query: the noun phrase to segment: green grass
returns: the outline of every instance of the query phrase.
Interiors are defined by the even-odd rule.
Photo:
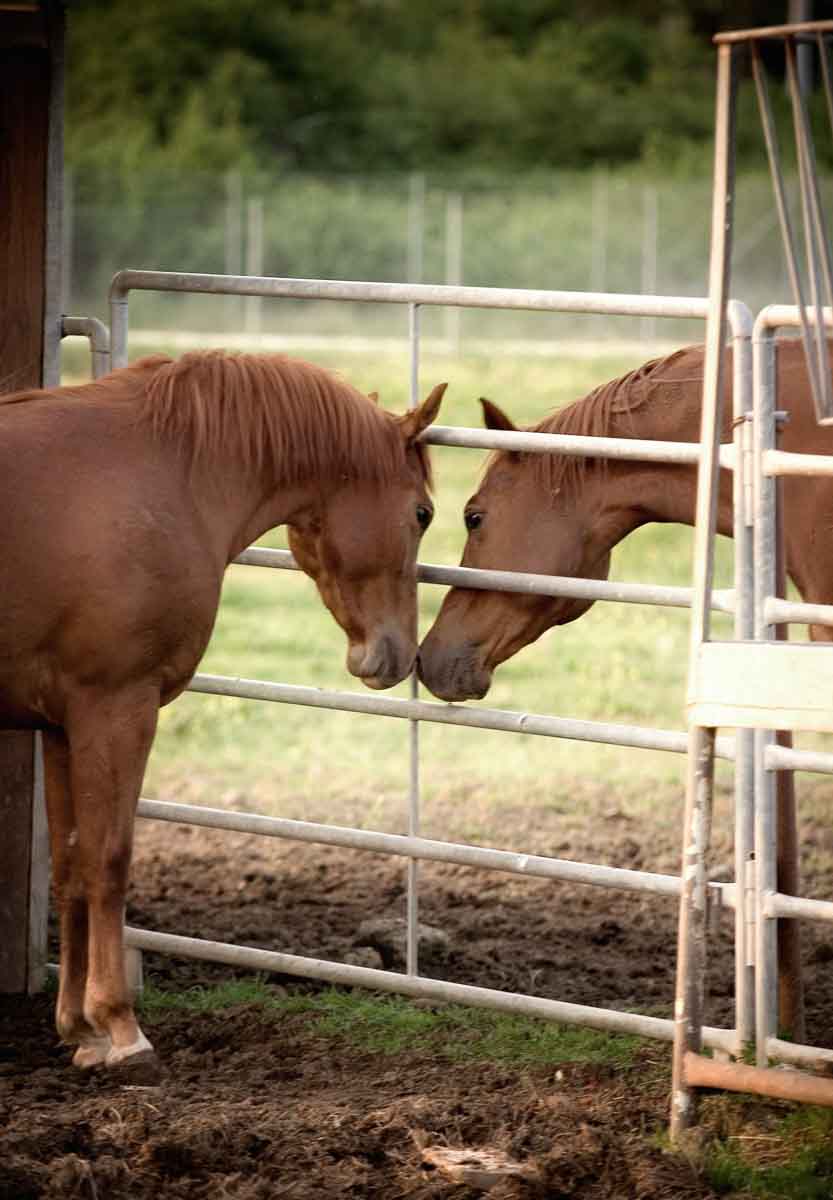
[[[719,1196],[739,1193],[764,1200],[828,1200],[833,1193],[833,1112],[828,1109],[805,1108],[796,1111],[762,1129],[735,1134],[713,1147],[708,1156],[706,1177]]]
[[[393,1056],[410,1051],[442,1056],[454,1061],[488,1061],[545,1065],[566,1063],[609,1064],[624,1068],[631,1064],[639,1044],[636,1038],[568,1027],[532,1019],[454,1005],[432,1008],[418,1007],[405,998],[331,989],[313,995],[281,993],[260,977],[244,980],[233,980],[214,987],[172,993],[146,986],[140,1007],[151,1023],[169,1011],[184,1011],[202,1013],[252,1003],[279,1018],[304,1012],[313,1020],[316,1034],[346,1041],[359,1049]]]

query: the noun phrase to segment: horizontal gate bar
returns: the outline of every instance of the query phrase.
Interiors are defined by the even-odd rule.
[[[804,918],[812,920],[833,921],[833,902],[794,896],[777,892],[770,892],[765,895],[763,903],[763,913],[767,918],[787,917]]]
[[[765,749],[764,756],[765,770],[801,770],[818,773],[833,774],[833,754],[829,753],[798,750],[774,744],[768,744]]]
[[[795,475],[800,476],[828,476],[833,474],[833,455],[807,454],[768,449],[761,452],[763,475],[770,477]]]
[[[766,624],[792,623],[833,625],[833,605],[794,602],[770,596],[764,599],[764,620]]]
[[[469,588],[497,590],[530,594],[687,608],[691,606],[692,588],[597,580],[506,571],[491,571],[417,563],[417,577],[420,582]],[[233,560],[235,564],[300,571],[290,551],[269,549],[255,546],[246,550]],[[713,610],[730,614],[734,612],[735,592],[727,589],[713,591]]]
[[[695,297],[675,297],[533,289],[523,289],[275,277],[243,276],[201,273],[124,269],[113,277],[109,293],[111,301],[123,302],[131,290],[178,291],[194,293],[259,296],[301,300],[321,300],[527,310],[613,315],[705,319],[708,312],[708,299]],[[742,325],[741,315],[748,320],[748,310],[738,302],[732,302],[729,320]]]
[[[538,432],[493,430],[448,426],[431,426],[420,439],[430,445],[539,453],[549,453],[583,457],[656,462],[684,465],[698,464],[700,457],[700,443],[643,440],[626,438],[557,434]],[[723,468],[732,469],[735,461],[735,447],[727,443],[720,446],[720,463]]]
[[[474,1006],[621,1033],[667,1041],[673,1041],[674,1022],[670,1020],[529,996],[300,956],[128,927],[124,928],[126,945],[142,950],[319,980],[337,985],[367,987],[375,990]],[[703,1028],[704,1045],[733,1053],[738,1050],[735,1030]]]
[[[676,876],[597,865],[429,839],[231,811],[160,801],[141,799],[137,808],[140,817],[232,831],[337,846],[344,848],[396,855],[419,860],[443,862],[516,874],[619,889],[675,896],[680,894],[680,880]],[[711,884],[716,902],[733,908],[735,901],[734,884]]]
[[[687,750],[687,734],[681,732],[483,708],[323,689],[226,676],[199,674],[192,678],[188,691],[290,704],[454,725],[618,745],[685,754]],[[723,759],[734,759],[734,740],[719,737],[716,741],[716,756]]]

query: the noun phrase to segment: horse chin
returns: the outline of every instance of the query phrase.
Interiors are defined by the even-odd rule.
[[[375,690],[385,690],[391,688],[403,680],[407,676],[407,672],[406,675],[376,676],[359,676],[363,684],[370,689]]]
[[[418,670],[420,679],[433,695],[447,702],[457,702],[473,699],[481,699],[490,691],[492,672],[478,663],[452,661],[449,670],[444,663],[438,667],[428,658],[419,657],[418,662]]]

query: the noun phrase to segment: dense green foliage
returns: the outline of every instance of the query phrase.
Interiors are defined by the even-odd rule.
[[[69,161],[81,168],[117,168],[129,175],[154,167],[217,171],[232,165],[339,172],[397,171],[416,168],[460,171],[546,168],[635,161],[700,164],[712,127],[714,60],[709,34],[726,23],[725,6],[714,0],[634,0],[626,5],[603,0],[588,5],[577,0],[439,0],[416,4],[400,0],[197,0],[79,0],[70,7],[67,141]],[[732,5],[732,26],[783,21],[785,5],[777,0],[743,0]]]

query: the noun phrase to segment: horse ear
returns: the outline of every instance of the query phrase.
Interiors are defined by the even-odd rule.
[[[517,427],[512,421],[496,404],[481,396],[480,401],[483,411],[484,426],[489,429],[513,432],[518,431]]]
[[[368,398],[374,405],[378,405],[379,401],[379,391],[373,391],[368,393]]]
[[[407,444],[413,442],[435,419],[438,414],[443,396],[447,387],[447,383],[443,383],[436,386],[421,405],[398,418],[400,428]]]

